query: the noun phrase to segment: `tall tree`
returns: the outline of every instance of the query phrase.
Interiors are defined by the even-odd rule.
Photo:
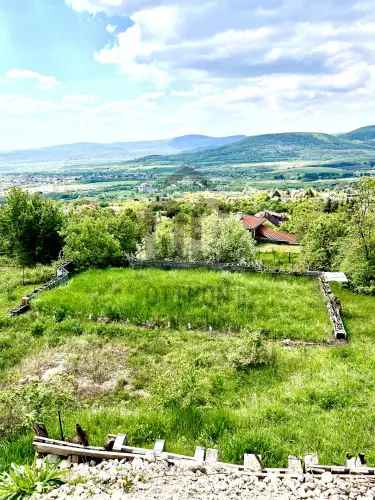
[[[39,194],[31,194],[14,187],[8,193],[4,204],[0,211],[0,230],[3,249],[9,256],[13,256],[23,265],[31,265],[37,263],[48,263],[57,258],[62,248],[62,238],[60,232],[63,221],[63,214],[58,204],[45,198]]]
[[[350,230],[348,238],[345,245],[342,250],[342,258],[341,269],[350,275],[354,283],[358,286],[371,287],[375,287],[375,179],[371,178],[363,178],[359,182],[357,191],[355,197],[349,206],[347,218]]]

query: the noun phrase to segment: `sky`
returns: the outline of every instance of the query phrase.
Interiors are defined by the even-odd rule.
[[[0,150],[21,149],[76,142],[108,142],[157,139],[199,133],[218,136],[293,131],[320,131],[336,133],[375,123],[375,10],[372,0],[0,0]]]

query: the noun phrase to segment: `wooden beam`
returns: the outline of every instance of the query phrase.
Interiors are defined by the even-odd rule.
[[[127,443],[127,435],[125,434],[120,434],[116,436],[113,446],[112,450],[115,451],[121,451],[123,445]]]
[[[199,462],[204,462],[205,456],[205,448],[197,446],[195,450],[194,459],[195,460]]]
[[[218,462],[218,451],[217,449],[209,448],[206,451],[205,461],[209,464],[214,464]]]
[[[133,454],[126,453],[122,452],[105,451],[103,448],[99,450],[90,447],[84,448],[86,447],[79,448],[72,446],[59,446],[52,444],[34,441],[34,446],[39,453],[49,454],[53,454],[59,456],[78,456],[85,457],[96,458],[104,460],[118,459],[120,460],[126,458],[134,459],[135,458]]]
[[[156,440],[153,451],[155,456],[157,456],[161,454],[163,452],[165,444],[165,440],[161,439],[157,439],[159,440]]]
[[[295,474],[303,474],[304,471],[303,468],[302,460],[298,457],[294,456],[289,456],[288,459],[288,473]]]
[[[257,472],[261,472],[262,470],[262,466],[261,462],[260,457],[254,454],[244,454],[244,469],[248,471]]]

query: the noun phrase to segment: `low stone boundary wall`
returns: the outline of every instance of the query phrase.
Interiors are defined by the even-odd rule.
[[[51,279],[45,283],[36,288],[30,293],[21,298],[21,304],[15,308],[9,311],[10,316],[16,316],[24,313],[30,309],[30,302],[40,293],[46,290],[54,288],[67,281],[70,273],[69,268],[72,264],[71,262],[66,262],[59,267],[56,272],[56,276]]]
[[[131,268],[153,268],[169,270],[174,269],[202,269],[202,268],[221,271],[263,273],[270,275],[292,276],[311,277],[319,279],[321,291],[327,305],[329,316],[333,326],[333,337],[337,340],[347,340],[347,333],[341,317],[341,306],[340,302],[333,293],[329,284],[324,278],[322,273],[318,271],[306,271],[302,272],[272,269],[257,265],[250,266],[234,264],[224,264],[208,262],[190,262],[168,261],[130,259],[128,263]],[[16,316],[22,314],[30,309],[30,302],[40,293],[45,290],[53,288],[67,281],[70,273],[69,268],[73,264],[70,262],[66,262],[56,270],[56,276],[27,295],[23,297],[20,305],[9,312],[10,316]]]
[[[303,272],[272,269],[257,265],[251,266],[247,266],[235,264],[224,264],[205,262],[188,262],[147,260],[131,259],[128,266],[135,268],[155,268],[168,270],[173,269],[194,269],[203,268],[215,270],[221,270],[235,272],[253,272],[271,275],[294,276],[319,278],[320,286],[322,294],[327,305],[328,312],[333,328],[333,338],[336,340],[347,340],[347,333],[341,317],[341,305],[339,301],[333,293],[329,284],[324,278],[322,272],[318,271],[303,271]]]
[[[235,272],[254,272],[267,274],[295,276],[318,277],[322,276],[320,271],[292,271],[269,268],[258,264],[252,265],[248,265],[220,263],[215,263],[202,261],[192,262],[170,261],[147,260],[133,259],[129,259],[129,266],[135,268],[156,268],[169,270],[172,269],[195,269],[202,268]]]
[[[338,340],[347,340],[347,333],[341,317],[341,304],[339,300],[333,293],[329,283],[325,280],[323,276],[320,276],[319,281],[322,294],[325,299],[331,322],[333,326],[333,336]]]

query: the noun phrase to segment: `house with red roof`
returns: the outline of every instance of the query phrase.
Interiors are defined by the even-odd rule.
[[[240,218],[242,222],[246,228],[252,235],[255,240],[261,242],[275,243],[279,244],[298,245],[298,242],[296,236],[290,233],[283,231],[276,230],[271,227],[269,219],[263,216],[244,215]]]

